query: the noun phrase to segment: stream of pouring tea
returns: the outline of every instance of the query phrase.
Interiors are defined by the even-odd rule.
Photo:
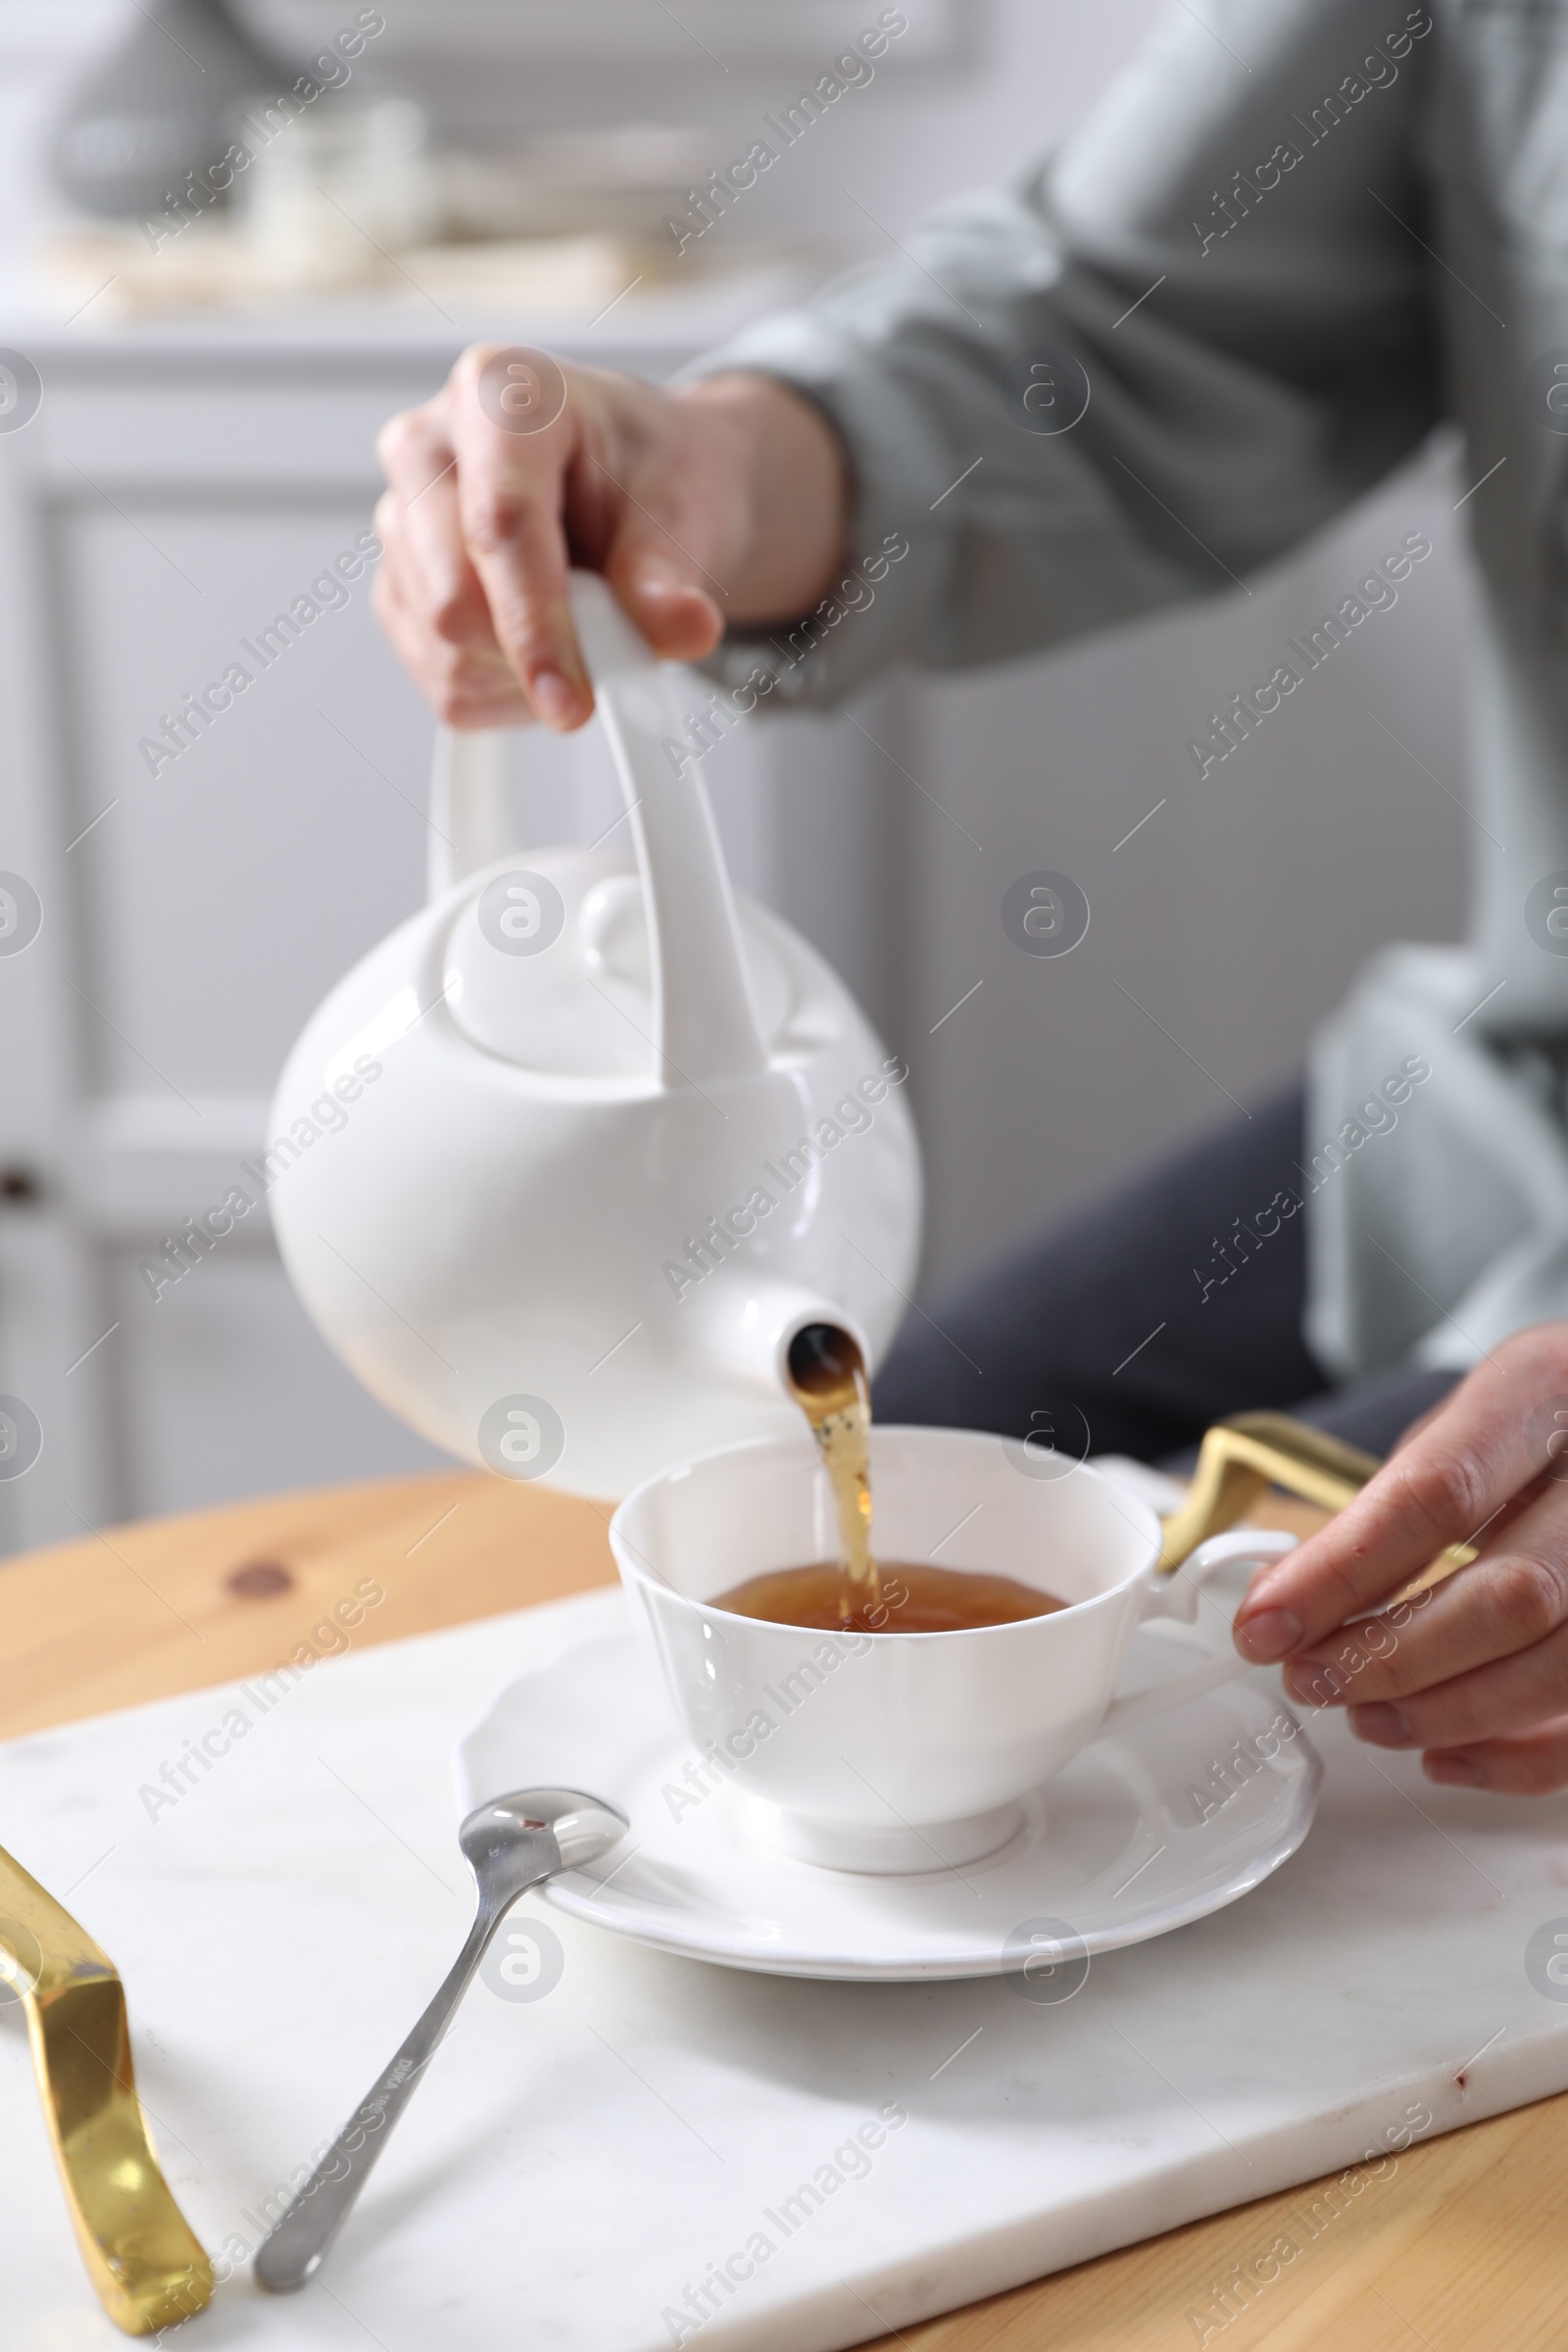
[[[831,1324],[811,1324],[802,1329],[791,1344],[788,1357],[789,1381],[816,1438],[833,1492],[838,1525],[839,1550],[838,1617],[845,1626],[882,1603],[881,1580],[870,1546],[871,1497],[869,1471],[870,1400],[864,1365],[858,1347],[849,1333]]]

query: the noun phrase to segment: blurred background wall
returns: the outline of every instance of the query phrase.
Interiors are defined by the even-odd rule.
[[[0,0],[0,199],[9,227],[0,342],[37,366],[44,399],[26,429],[0,432],[0,680],[9,721],[0,783],[0,864],[36,886],[46,919],[31,949],[0,962],[8,1077],[0,1105],[0,1388],[27,1400],[46,1430],[37,1468],[0,1488],[0,1546],[247,1492],[420,1467],[437,1457],[364,1396],[304,1322],[258,1215],[155,1303],[137,1266],[262,1144],[269,1094],[289,1042],[333,978],[418,901],[431,723],[373,629],[364,581],[209,731],[153,778],[137,743],[367,526],[377,484],[370,436],[386,412],[432,392],[466,340],[489,332],[661,375],[755,312],[881,252],[927,201],[1021,170],[1078,119],[1154,16],[1151,0],[906,0],[911,31],[707,240],[697,270],[642,269],[659,157],[728,157],[877,11],[830,0],[388,0],[329,117],[413,100],[382,119],[372,210],[454,155],[467,159],[461,244],[435,209],[363,242],[290,230],[282,176],[270,237],[204,220],[156,254],[138,226],[92,221],[50,181],[55,126],[91,63],[146,22],[125,0]],[[1380,941],[1456,934],[1469,840],[1461,737],[1467,590],[1454,454],[1443,443],[1276,575],[1172,618],[963,680],[890,680],[842,717],[754,725],[705,763],[739,881],[795,919],[844,970],[912,1068],[932,1192],[924,1290],[938,1291],[1032,1229],[1290,1078],[1311,1029]],[[1421,528],[1438,552],[1250,744],[1200,781],[1184,743],[1407,531]],[[594,837],[615,808],[600,746],[514,743],[513,785],[527,839]],[[1060,962],[1018,956],[999,924],[1006,884],[1037,867],[1069,871],[1092,902],[1090,936]],[[360,12],[326,0],[248,9],[243,21],[282,54],[308,53]],[[690,134],[674,142],[598,142],[631,123]]]

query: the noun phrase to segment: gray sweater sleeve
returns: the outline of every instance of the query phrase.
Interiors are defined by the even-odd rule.
[[[828,706],[899,658],[945,669],[1013,657],[1240,580],[1321,525],[1412,450],[1444,409],[1421,163],[1423,96],[1438,41],[1425,7],[1369,12],[1364,0],[1190,0],[1163,24],[1066,146],[1013,192],[984,191],[947,203],[903,236],[902,257],[842,276],[802,309],[753,325],[687,374],[755,368],[787,381],[820,406],[843,439],[852,468],[853,510],[844,584],[799,626],[726,641],[710,667],[729,684],[766,670],[776,702]]]

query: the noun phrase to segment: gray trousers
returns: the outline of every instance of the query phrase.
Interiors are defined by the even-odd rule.
[[[1076,1454],[1111,1452],[1181,1466],[1212,1421],[1244,1409],[1287,1409],[1374,1453],[1387,1453],[1401,1431],[1455,1385],[1455,1373],[1402,1369],[1338,1388],[1300,1336],[1305,1288],[1302,1095],[1294,1090],[1135,1181],[907,1322],[875,1384],[875,1411],[881,1421],[981,1428],[1055,1444]]]

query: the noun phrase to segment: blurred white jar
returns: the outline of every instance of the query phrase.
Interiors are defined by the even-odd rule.
[[[305,288],[377,284],[389,276],[389,256],[432,238],[442,225],[439,186],[429,152],[427,120],[421,108],[402,98],[352,105],[324,92],[308,110],[280,122],[277,100],[258,100],[245,110],[238,134],[254,154],[250,168],[236,179],[239,230],[256,263],[278,284]]]

